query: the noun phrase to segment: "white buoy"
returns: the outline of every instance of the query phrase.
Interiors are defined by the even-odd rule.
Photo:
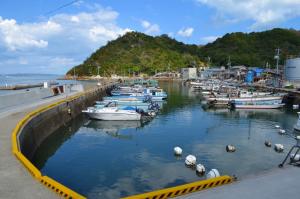
[[[285,134],[287,132],[283,129],[279,129],[278,133],[281,134]]]
[[[293,105],[293,109],[299,109],[299,105]]]
[[[273,146],[272,145],[270,141],[265,141],[265,146],[269,147]]]
[[[188,166],[192,166],[196,165],[196,157],[193,155],[188,155],[185,160],[185,164]]]
[[[283,152],[284,148],[285,147],[281,144],[274,144],[274,147],[275,151],[279,152]]]
[[[205,167],[201,164],[197,164],[196,168],[196,172],[199,174],[203,175],[205,172]]]
[[[176,146],[175,148],[174,146],[174,154],[178,156],[182,155],[182,151],[183,151],[180,147]]]
[[[295,154],[291,154],[290,157],[291,160],[296,161],[300,161],[300,154],[296,154],[296,157]],[[295,157],[294,158],[294,156],[295,156]]]
[[[226,151],[229,152],[235,152],[236,150],[235,146],[231,145],[227,145],[226,147]]]
[[[213,169],[209,171],[206,177],[207,177],[207,179],[215,178],[220,176],[220,174],[218,170],[217,169]]]
[[[279,129],[281,127],[279,125],[275,125],[275,128]]]
[[[153,111],[150,111],[149,114],[151,116],[155,116],[157,114]]]

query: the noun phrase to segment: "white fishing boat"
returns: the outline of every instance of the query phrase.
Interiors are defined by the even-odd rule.
[[[259,101],[264,101],[281,100],[282,102],[283,96],[258,96],[260,97],[256,96],[258,97],[247,97],[243,98],[237,97],[229,98],[231,97],[225,97],[217,98],[215,97],[206,99],[209,101],[227,102],[233,101],[233,100],[237,102],[245,102],[252,101],[250,102]]]
[[[297,122],[294,126],[294,129],[298,131],[300,131],[300,112],[297,112],[298,116],[298,118]]]
[[[284,103],[280,103],[266,104],[261,104],[249,103],[247,104],[233,104],[234,108],[239,109],[278,109],[284,107],[285,104]]]
[[[252,98],[241,98],[235,99],[230,101],[229,104],[231,108],[240,109],[276,109],[281,108],[286,104],[282,103],[282,97],[254,97]]]
[[[101,109],[93,108],[95,107],[91,107],[86,110],[81,111],[85,113],[86,113],[90,118],[95,119],[110,121],[134,121],[141,120],[141,114],[139,113],[135,110],[124,110],[120,109],[117,107],[106,107]]]

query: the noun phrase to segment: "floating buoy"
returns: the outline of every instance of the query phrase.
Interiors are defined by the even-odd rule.
[[[236,150],[235,146],[231,145],[227,145],[226,147],[226,151],[229,152],[235,152]]]
[[[276,126],[274,127],[279,129],[281,127],[278,125],[274,125]]]
[[[296,157],[295,154],[291,154],[290,157],[291,160],[294,161],[300,161],[300,154],[296,154]],[[295,156],[295,157],[294,158],[294,156]]]
[[[197,164],[196,168],[196,172],[201,175],[203,175],[205,172],[205,167],[201,164]]]
[[[274,144],[274,148],[276,152],[283,152],[284,148],[285,147],[281,144]]]
[[[209,171],[206,177],[207,177],[207,179],[215,178],[220,176],[220,174],[218,170],[217,169],[213,169]]]
[[[188,155],[185,160],[185,164],[188,166],[192,166],[196,165],[196,157],[193,155]]]
[[[270,141],[265,141],[265,146],[269,147],[273,146],[272,145]]]
[[[283,129],[279,129],[278,133],[281,134],[285,134],[287,132]]]
[[[293,105],[293,109],[299,109],[299,105]]]
[[[176,146],[175,148],[174,146],[174,154],[178,156],[182,155],[182,149],[180,147]]]
[[[150,117],[151,116],[155,116],[156,114],[157,113],[150,111],[152,112],[149,112]]]

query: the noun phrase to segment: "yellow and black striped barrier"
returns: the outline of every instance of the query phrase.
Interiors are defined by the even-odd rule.
[[[227,184],[233,182],[233,178],[229,176],[222,176],[214,178],[200,181],[199,181],[182,185],[174,187],[159,190],[142,194],[130,196],[121,199],[163,199],[176,197],[182,195],[207,189]]]
[[[23,118],[20,120],[14,129],[12,133],[12,152],[27,169],[32,175],[32,176],[43,184],[51,190],[58,194],[62,197],[68,199],[83,199],[87,198],[74,191],[63,185],[51,178],[47,176],[43,176],[41,172],[24,156],[20,150],[20,148],[18,140],[18,136],[22,129],[26,124],[29,121],[34,117],[39,114],[54,107],[63,103],[71,101],[77,99],[87,93],[88,92],[81,92],[81,93],[53,103],[37,109],[29,113]],[[92,91],[87,91],[90,92]]]

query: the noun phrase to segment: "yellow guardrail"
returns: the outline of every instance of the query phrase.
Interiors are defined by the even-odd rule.
[[[190,193],[210,188],[230,183],[233,181],[233,178],[229,176],[222,176],[214,178],[200,181],[199,181],[182,185],[174,187],[159,190],[142,194],[130,196],[121,199],[162,199],[171,198]]]
[[[35,116],[60,104],[74,100],[92,91],[91,89],[90,91],[82,92],[73,96],[67,98],[37,109],[29,113],[20,120],[14,129],[12,133],[12,152],[27,169],[32,175],[32,176],[43,184],[47,187],[52,190],[58,194],[62,197],[70,199],[84,199],[87,197],[85,197],[63,185],[51,178],[47,176],[42,176],[41,172],[21,153],[19,146],[18,138],[17,138],[22,129],[28,121],[29,121]]]

